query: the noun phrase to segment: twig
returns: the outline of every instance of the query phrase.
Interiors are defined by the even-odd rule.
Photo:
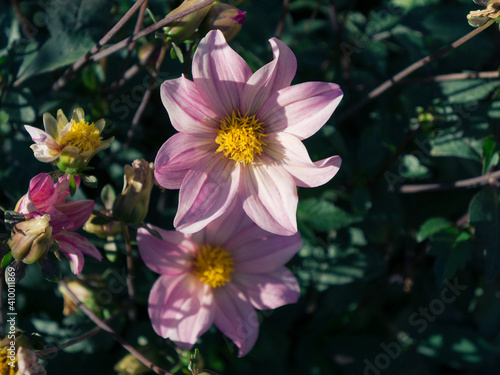
[[[283,0],[283,7],[281,16],[277,27],[275,33],[275,37],[280,39],[283,32],[287,13],[288,15],[289,10],[289,6],[290,0]]]
[[[132,251],[132,248],[128,226],[124,225],[123,228],[123,235],[125,240],[126,252],[127,275],[126,279],[128,295],[130,301],[130,305],[128,311],[130,321],[135,321],[136,317],[135,289],[134,280],[135,275],[134,268],[134,263]]]
[[[139,32],[142,27],[144,19],[144,16],[147,8],[148,2],[148,0],[146,0],[142,5],[139,11],[139,14],[135,25],[134,32],[135,33]],[[120,81],[131,58],[133,50],[134,50],[137,43],[135,41],[131,43],[130,43],[128,47],[128,52],[124,62],[123,61],[122,69],[119,75],[118,76],[117,80]]]
[[[124,40],[112,45],[106,49],[97,53],[92,56],[92,60],[97,61],[125,47],[129,44],[164,27],[175,20],[202,8],[218,0],[204,0],[191,7],[170,16],[164,18],[163,20],[159,21]]]
[[[146,0],[138,0],[126,13],[104,36],[99,42],[95,45],[83,56],[79,59],[69,68],[65,72],[52,86],[51,90],[58,90],[64,86],[69,80],[72,75],[87,63],[92,55],[102,48],[102,46],[109,42],[109,41],[124,25],[132,16],[138,9]],[[23,77],[21,77],[14,82],[13,86],[15,87],[20,85],[23,81]]]
[[[68,341],[62,344],[53,346],[47,349],[36,351],[36,354],[40,357],[48,355],[64,349],[87,339],[99,333],[102,329],[97,326],[92,329],[84,334]],[[112,316],[105,320],[106,323],[112,320],[117,316],[121,314],[121,312],[116,312]]]
[[[125,147],[128,147],[133,138],[136,129],[139,123],[143,113],[149,101],[152,91],[157,85],[156,81],[159,73],[160,68],[166,53],[170,45],[165,43],[160,52],[160,55],[155,65],[155,69],[152,74],[152,80],[142,99],[140,104],[135,114],[130,128],[128,132]]]
[[[86,305],[82,303],[68,287],[65,281],[62,278],[58,283],[64,288],[65,288],[68,294],[75,304],[99,327],[103,330],[107,332],[125,349],[139,360],[146,366],[157,374],[162,375],[173,375],[157,366],[148,359],[141,353],[133,347],[123,338],[117,333],[108,325],[102,320],[93,313]]]
[[[471,72],[457,73],[445,74],[427,77],[415,79],[409,79],[403,80],[397,83],[408,83],[437,82],[454,81],[458,80],[479,79],[492,79],[500,77],[500,71],[487,71],[485,72]]]
[[[413,184],[403,185],[398,188],[390,189],[396,192],[403,193],[415,193],[437,191],[449,190],[459,188],[467,188],[489,184],[495,183],[500,177],[500,170],[477,177],[456,181],[452,183],[446,183],[438,184],[440,183],[430,184],[419,184],[411,185]]]
[[[30,29],[28,25],[29,22],[22,11],[21,7],[19,5],[18,0],[11,0],[14,10],[21,24],[24,33],[26,37],[30,39],[34,37],[33,33]]]
[[[410,74],[434,60],[441,57],[469,40],[496,22],[492,19],[484,25],[473,30],[449,45],[431,55],[427,56],[412,64],[381,84],[369,93],[364,99],[345,111],[337,117],[337,121],[341,121],[357,111],[369,102],[378,96]]]

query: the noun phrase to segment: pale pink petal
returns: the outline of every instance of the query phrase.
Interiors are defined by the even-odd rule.
[[[239,182],[240,165],[235,165],[235,161],[215,154],[213,156],[189,171],[183,181],[179,194],[179,207],[174,222],[174,226],[180,231],[186,233],[193,233],[202,229],[210,222],[224,213],[229,207],[236,196]]]
[[[155,272],[160,274],[173,276],[189,272],[192,259],[198,248],[198,246],[190,240],[188,236],[176,231],[168,231],[151,225],[151,227],[161,235],[162,239],[157,238],[144,228],[140,228],[137,232],[137,243],[141,257],[148,267]]]
[[[290,174],[293,178],[297,186],[304,187],[316,187],[326,183],[335,176],[339,169],[342,161],[340,156],[335,156],[315,162],[312,162],[306,149],[302,142],[295,136],[285,133],[278,133],[269,136],[266,140],[267,144],[266,150],[266,154],[281,162],[283,166]]]
[[[55,186],[57,197],[57,201],[55,202],[59,203],[63,202],[67,197],[69,195],[70,175],[65,174],[59,178]],[[78,188],[81,180],[79,176],[75,175],[73,175],[73,176],[75,183],[76,188]]]
[[[64,227],[69,231],[73,231],[83,226],[90,216],[94,207],[95,203],[93,200],[79,200],[77,201],[72,201],[60,203],[55,208],[63,214],[64,214],[68,221]],[[51,219],[51,226],[52,224],[52,217]]]
[[[217,128],[218,122],[216,121],[217,115],[209,108],[200,95],[194,83],[183,76],[179,78],[165,81],[161,86],[161,99],[168,113],[173,126],[178,132],[193,133],[203,133]]]
[[[51,135],[44,131],[40,129],[28,125],[24,125],[26,130],[36,144],[31,146],[37,159],[43,162],[51,162],[55,160],[59,155],[61,151],[59,144],[54,139]]]
[[[229,46],[220,30],[212,30],[201,41],[198,46],[193,59],[193,66],[192,71],[194,82],[206,104],[216,113],[220,119],[231,113],[239,108],[240,97],[245,84],[252,73],[247,63]]]
[[[300,139],[305,139],[316,133],[329,119],[341,100],[343,95],[338,85],[332,83],[318,82],[307,82],[284,88],[271,95],[258,112],[257,118],[265,123],[265,130],[268,134],[273,132],[284,131],[290,134],[295,135]]]
[[[217,219],[209,223],[204,230],[204,234],[203,241],[208,244],[215,246],[221,246],[227,249],[226,243],[243,231],[248,227],[257,228],[263,232],[247,215],[243,210],[241,201],[236,197],[231,205],[226,212]]]
[[[294,275],[286,267],[282,267],[270,273],[254,274],[248,274],[236,273],[232,279],[231,282],[236,284],[247,296],[249,300],[255,308],[263,310],[266,309],[274,309],[284,305],[297,302],[300,295],[300,287]]]
[[[281,89],[290,85],[296,73],[297,61],[292,51],[282,42],[275,38],[269,40],[273,50],[274,60],[264,66],[255,72],[250,78],[244,88],[241,98],[240,108],[242,114],[248,113],[253,114],[257,113],[261,106],[271,94]]]
[[[185,349],[190,349],[195,343],[200,336],[210,328],[214,318],[214,312],[213,295],[209,285],[200,282],[196,280],[190,275],[183,275],[181,276],[161,276],[154,284],[149,296],[149,313],[153,328],[158,335],[171,340],[178,346]]]
[[[252,305],[248,300],[244,293],[239,290],[234,284],[228,283],[223,287],[214,289],[215,310],[214,323],[222,332],[225,335],[233,341],[239,349],[238,356],[240,357],[246,355],[252,348],[257,340],[259,329],[259,323],[257,315]]]
[[[201,136],[183,133],[176,133],[165,142],[159,150],[154,164],[155,168],[155,177],[158,183],[163,187],[169,189],[179,189],[188,171],[201,161],[201,159],[206,158],[215,153],[217,145],[214,141],[217,135],[216,133],[211,137]]]
[[[241,181],[239,194],[243,202],[243,208],[250,218],[261,228],[272,233],[286,236],[291,235],[297,232],[296,213],[298,199],[295,184],[292,178],[284,168],[278,165],[271,165],[272,160],[270,160],[264,155],[260,155],[258,161],[242,169]]]
[[[254,225],[248,227],[237,233],[225,244],[225,248],[230,250],[233,259],[235,263],[235,272],[252,273],[260,273],[273,271],[281,267],[291,259],[300,249],[302,245],[301,235],[298,232],[289,236],[278,236],[267,232]]]
[[[73,264],[73,272],[76,274],[80,274],[84,265],[84,255],[90,256],[100,261],[102,260],[102,256],[96,247],[86,238],[76,233],[64,231],[54,235],[54,238],[58,243],[60,251],[67,255]]]
[[[44,144],[34,144],[30,146],[34,153],[35,158],[40,161],[45,163],[49,163],[54,161],[55,160],[60,156],[61,152],[60,150],[53,148],[49,147],[47,144],[43,143]]]

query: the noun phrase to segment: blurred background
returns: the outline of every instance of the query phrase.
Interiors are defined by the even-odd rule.
[[[497,23],[443,56],[435,59],[383,91],[371,91],[418,60],[439,51],[475,29],[466,19],[470,11],[486,8],[469,0],[249,0],[226,2],[247,13],[241,32],[229,43],[255,70],[273,59],[268,39],[278,37],[292,49],[299,63],[294,82],[323,81],[339,83],[345,96],[326,126],[305,142],[313,161],[339,154],[344,161],[339,173],[326,185],[312,189],[299,189],[298,223],[304,246],[288,265],[302,285],[299,303],[259,313],[261,324],[258,342],[248,355],[239,359],[234,345],[213,327],[197,344],[205,368],[223,374],[391,375],[396,374],[498,374],[500,362],[500,219],[497,174],[500,115],[499,32]],[[33,143],[23,125],[43,127],[42,116],[46,111],[55,116],[60,107],[69,116],[74,108],[82,106],[90,121],[106,118],[105,138],[116,137],[110,148],[92,159],[98,188],[82,187],[74,198],[95,199],[102,208],[101,190],[107,183],[118,193],[123,187],[123,166],[140,157],[152,162],[160,146],[175,132],[160,100],[159,84],[184,74],[190,78],[190,60],[201,33],[167,51],[160,31],[139,39],[135,45],[90,62],[60,85],[65,70],[93,47],[133,5],[133,1],[62,0],[0,1],[0,207],[12,211],[34,175],[52,170],[50,165],[37,162],[29,146]],[[91,292],[81,295],[103,320],[113,315],[110,325],[156,364],[173,373],[186,373],[191,352],[179,349],[153,332],[147,312],[147,295],[157,276],[145,266],[134,247],[138,312],[135,323],[116,313],[127,309],[125,246],[121,235],[102,238],[82,231],[106,256],[101,263],[87,257],[81,283]],[[18,328],[26,332],[37,349],[47,348],[85,334],[95,327],[81,312],[63,314],[63,297],[56,284],[44,280],[37,265],[26,267],[26,275],[17,287]],[[148,374],[108,335],[104,332],[42,358],[49,374]],[[154,189],[146,222],[171,230],[179,192]],[[142,27],[153,25],[181,3],[176,1],[149,0]],[[110,45],[133,34],[136,15],[111,40]],[[62,277],[74,277],[65,261]]]

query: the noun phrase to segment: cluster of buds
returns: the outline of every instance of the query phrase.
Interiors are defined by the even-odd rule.
[[[211,30],[217,29],[222,31],[227,41],[231,40],[240,32],[243,23],[246,19],[246,12],[242,11],[231,5],[219,2],[215,2],[194,12],[188,14],[176,20],[170,25],[164,28],[165,35],[175,43],[179,44],[191,38],[199,28],[205,33]],[[170,12],[167,16],[171,16],[191,7],[201,2],[201,0],[185,0],[182,4]]]

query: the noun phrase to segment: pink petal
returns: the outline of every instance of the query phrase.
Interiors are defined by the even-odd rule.
[[[137,243],[141,257],[148,267],[155,272],[164,275],[174,276],[189,272],[191,267],[191,261],[198,248],[198,246],[190,240],[188,236],[176,231],[168,231],[151,225],[161,236],[161,240],[150,234],[148,230],[141,228],[137,231]]]
[[[235,165],[235,161],[216,154],[202,163],[195,168],[189,171],[183,181],[179,194],[179,207],[174,222],[174,226],[180,231],[186,233],[193,233],[202,229],[210,222],[224,213],[229,208],[237,193],[237,189],[239,182],[240,165]]]
[[[216,121],[217,115],[209,108],[200,95],[194,83],[183,76],[179,78],[165,81],[161,86],[161,99],[168,113],[173,126],[178,132],[195,133],[202,133],[213,130],[218,127],[218,122]]]
[[[70,176],[66,174],[59,178],[55,185],[56,192],[57,196],[57,203],[61,203],[62,202],[66,199],[69,194]],[[81,180],[79,176],[75,175],[73,175],[77,189],[79,187],[80,183]]]
[[[54,209],[53,207],[57,200],[57,196],[55,190],[54,183],[52,179],[47,173],[41,173],[34,177],[30,181],[28,198],[32,203],[36,209],[42,212],[48,212]]]
[[[284,88],[273,94],[269,98],[262,106],[257,115],[257,118],[265,123],[266,131],[269,133],[283,131],[290,134],[295,135],[300,139],[305,139],[316,133],[329,119],[342,98],[343,94],[338,85],[332,83],[318,82],[308,82]]]
[[[210,153],[215,154],[217,144],[215,142],[216,134],[211,137],[201,137],[197,135],[182,133],[177,133],[167,140],[162,146],[158,152],[155,162],[155,177],[158,183],[163,187],[169,189],[179,189],[188,171],[201,161],[201,159],[208,157]]]
[[[182,276],[161,276],[154,284],[149,296],[149,313],[152,325],[157,334],[165,338],[168,338],[181,348],[190,349],[200,336],[210,328],[214,318],[214,312],[213,295],[209,286],[197,281],[190,275]]]
[[[282,162],[283,166],[290,174],[294,179],[296,185],[302,187],[316,187],[326,183],[335,176],[339,169],[342,161],[340,156],[335,156],[315,162],[312,162],[304,145],[297,137],[286,133],[276,133],[267,138],[266,154]]]
[[[259,329],[259,323],[257,315],[252,305],[247,299],[243,292],[242,292],[230,282],[223,287],[214,289],[215,309],[214,323],[221,331],[225,335],[233,341],[239,349],[238,356],[241,357],[247,354],[252,348],[257,340]]]
[[[295,185],[292,178],[284,168],[278,165],[272,165],[273,161],[264,155],[261,155],[258,161],[242,169],[240,192],[240,196],[243,202],[243,208],[249,217],[261,228],[272,233],[286,236],[291,235],[297,232],[296,213],[298,199]]]
[[[212,30],[200,42],[193,59],[193,66],[192,71],[194,82],[203,99],[212,110],[221,118],[229,114],[238,109],[241,95],[245,84],[252,73],[246,62],[229,46],[220,30]]]
[[[61,150],[59,145],[55,139],[52,136],[46,132],[40,129],[28,125],[24,125],[26,130],[36,144],[31,146],[30,146],[33,150],[36,158],[43,162],[51,162],[58,158]]]
[[[302,246],[301,236],[298,232],[289,236],[281,236],[272,234],[263,230],[255,225],[248,227],[236,234],[229,240],[225,246],[226,249],[230,249],[235,264],[234,268],[236,272],[251,273],[260,273],[273,271],[281,267],[285,264],[299,251]]]
[[[250,274],[235,273],[232,281],[248,296],[249,300],[255,308],[263,310],[266,309],[274,309],[287,304],[296,303],[300,295],[300,287],[294,275],[286,267],[282,267],[270,273]]]
[[[79,200],[77,201],[73,201],[65,202],[58,204],[55,208],[63,214],[64,214],[68,221],[65,225],[65,229],[69,231],[73,231],[83,226],[90,216],[94,207],[95,203],[93,200]],[[51,219],[51,225],[52,223],[52,217]]]
[[[257,228],[262,231],[247,215],[242,208],[242,204],[238,198],[235,198],[233,202],[226,212],[217,219],[209,223],[205,228],[203,242],[215,246],[222,246],[227,249],[226,243],[243,231],[248,227]]]
[[[54,239],[59,243],[59,250],[68,256],[73,264],[73,272],[76,274],[80,274],[84,265],[84,260],[83,255],[91,256],[101,262],[102,256],[96,247],[86,238],[73,232],[64,231],[54,235]]]
[[[253,114],[257,113],[261,106],[268,98],[271,94],[281,89],[290,85],[295,75],[297,64],[296,59],[292,51],[282,42],[275,38],[269,39],[273,50],[274,60],[261,68],[252,75],[245,86],[242,94],[240,107],[242,114],[246,113]]]

